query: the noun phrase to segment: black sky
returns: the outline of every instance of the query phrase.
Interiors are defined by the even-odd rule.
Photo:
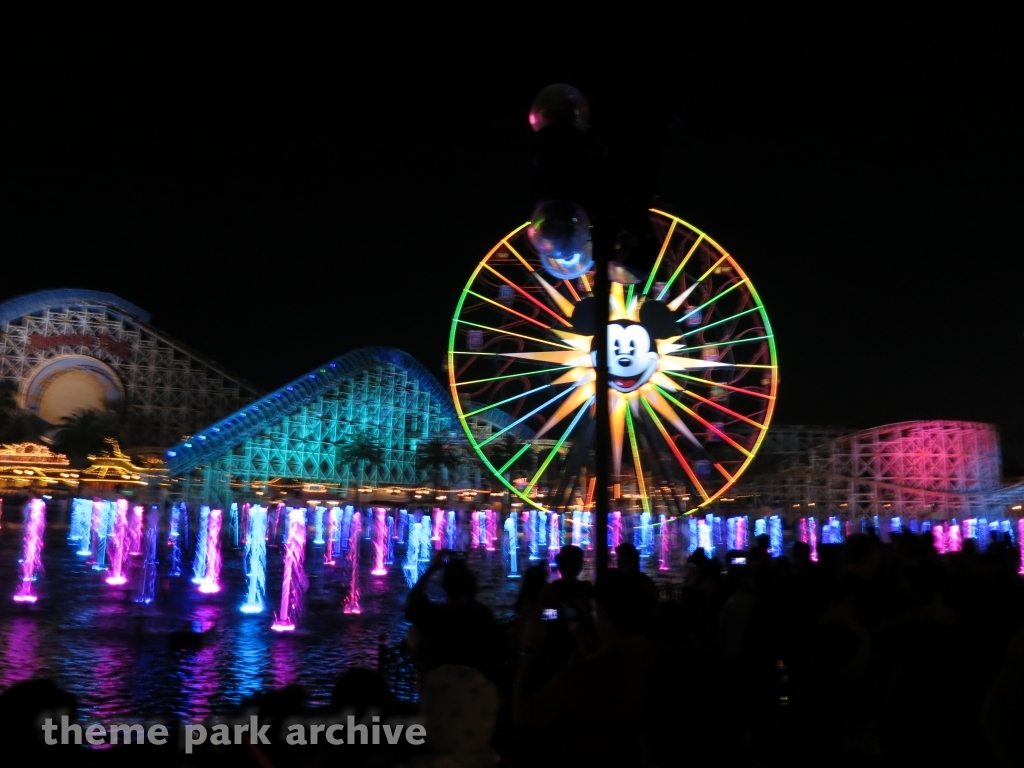
[[[779,422],[864,426],[923,417],[998,422],[1009,439],[1024,431],[1024,320],[1021,316],[1021,61],[1009,18],[923,28],[915,21],[842,25],[835,21],[699,26],[655,15],[634,29],[598,24],[587,44],[561,44],[572,27],[559,20],[548,35],[537,20],[494,20],[476,32],[425,14],[418,20],[266,19],[251,27],[146,21],[133,30],[122,18],[27,28],[7,49],[0,171],[0,300],[31,291],[62,286],[111,291],[152,312],[153,324],[264,387],[273,388],[350,349],[376,343],[405,349],[439,374],[457,295],[477,260],[530,212],[530,100],[548,82],[587,79],[596,60],[647,75],[634,93],[659,93],[673,119],[656,148],[658,190],[682,217],[710,234],[740,261],[760,292],[776,334],[780,359]]]

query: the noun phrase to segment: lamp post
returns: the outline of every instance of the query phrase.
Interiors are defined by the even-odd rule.
[[[531,126],[537,135],[534,159],[535,190],[538,200],[528,232],[545,268],[557,279],[578,277],[593,267],[595,274],[593,293],[597,311],[592,349],[595,354],[595,484],[592,535],[595,548],[597,574],[603,573],[608,565],[607,523],[609,510],[609,461],[611,450],[608,385],[609,248],[615,243],[615,233],[606,202],[605,186],[597,159],[602,155],[586,142],[589,125],[589,106],[581,93],[572,86],[557,83],[542,90],[533,103],[529,117]],[[592,232],[587,209],[600,231]]]

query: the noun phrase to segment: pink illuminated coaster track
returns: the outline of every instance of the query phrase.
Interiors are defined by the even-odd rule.
[[[722,498],[751,462],[766,433],[774,407],[778,380],[775,345],[768,318],[755,288],[734,258],[703,232],[667,212],[652,210],[650,220],[661,247],[650,273],[641,276],[620,267],[613,270],[608,325],[613,494],[620,507],[682,514]],[[592,299],[593,271],[559,280],[558,266],[541,262],[527,237],[527,224],[502,239],[476,267],[460,298],[450,331],[448,369],[453,400],[470,443],[499,481],[526,504],[549,511],[588,507],[593,496],[595,371],[592,345],[596,312]]]

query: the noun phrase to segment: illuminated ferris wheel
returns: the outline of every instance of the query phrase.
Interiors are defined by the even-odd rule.
[[[731,256],[704,233],[671,214],[652,209],[650,220],[662,245],[651,273],[638,279],[620,268],[613,277],[608,320],[612,498],[619,508],[680,513],[702,507],[723,496],[751,462],[767,430],[775,403],[777,376],[775,345],[767,315],[750,280]],[[528,239],[526,223],[501,240],[480,262],[463,291],[450,329],[448,368],[453,399],[471,445],[500,481],[527,504],[542,509],[587,508],[594,496],[595,397],[593,276],[586,254],[582,266],[540,257]],[[504,414],[491,430],[475,427],[496,411]]]

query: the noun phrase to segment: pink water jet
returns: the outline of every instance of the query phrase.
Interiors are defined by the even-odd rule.
[[[817,527],[817,519],[813,517],[807,519],[808,536],[810,548],[810,560],[813,562],[818,562],[818,555],[817,542],[818,538]]]
[[[947,548],[949,553],[953,553],[960,552],[962,548],[962,543],[960,527],[958,524],[952,523],[949,526],[947,536]]]
[[[114,530],[109,539],[110,552],[111,574],[105,581],[110,585],[122,585],[128,583],[125,574],[125,567],[128,557],[128,502],[124,499],[118,499],[115,506]]]
[[[378,576],[383,576],[387,575],[387,570],[384,563],[387,551],[387,532],[386,509],[379,508],[374,511],[373,545],[374,549],[374,561],[371,575]]]
[[[443,549],[443,539],[445,519],[444,511],[435,507],[433,515],[433,528],[431,537],[431,541],[438,542],[434,545],[436,549]]]
[[[622,533],[622,516],[620,511],[612,511],[608,525],[611,536],[610,548],[613,552],[621,543]]]
[[[478,511],[472,511],[470,515],[471,542],[470,545],[471,549],[477,549],[480,545],[480,531],[478,526],[480,514]]]
[[[350,527],[350,535],[348,553],[348,558],[350,565],[350,589],[344,600],[343,613],[348,614],[361,614],[360,595],[358,580],[359,544],[362,528],[360,512],[355,512],[352,516]]]
[[[331,506],[328,512],[328,520],[326,542],[325,557],[324,561],[326,565],[334,566],[336,562],[334,555],[335,539],[338,534],[339,515],[340,511],[337,506]]]
[[[272,630],[282,632],[295,630],[297,620],[303,609],[304,596],[308,583],[303,569],[306,539],[305,513],[303,509],[292,509],[288,516],[288,536],[284,546],[284,569],[280,613],[276,615]]]
[[[662,514],[659,519],[661,536],[660,545],[659,571],[670,571],[671,549],[671,542],[666,515]]]
[[[239,524],[239,536],[240,542],[243,546],[247,543],[247,539],[249,528],[249,517],[251,506],[248,502],[241,505]]]
[[[944,527],[943,527],[942,523],[935,523],[932,528],[933,543],[938,554],[946,554],[948,549]]]
[[[23,533],[22,554],[19,569],[20,578],[18,588],[13,598],[15,602],[36,603],[39,597],[34,593],[33,585],[42,567],[42,554],[44,543],[46,505],[39,499],[32,499],[29,504],[27,519]]]
[[[486,530],[487,532],[485,546],[486,550],[491,551],[495,551],[495,542],[497,539],[497,518],[494,510],[486,510]]]
[[[199,591],[208,594],[216,593],[220,591],[219,577],[221,568],[221,552],[220,541],[223,515],[221,509],[212,509],[209,514],[206,547],[206,568],[204,577],[199,587]]]
[[[1024,575],[1024,517],[1018,519],[1017,524],[1018,531],[1017,542],[1020,550],[1021,566],[1020,564],[1019,574]]]
[[[133,507],[129,528],[129,537],[130,541],[128,551],[130,555],[142,555],[141,551],[143,536],[144,506],[137,505]]]

